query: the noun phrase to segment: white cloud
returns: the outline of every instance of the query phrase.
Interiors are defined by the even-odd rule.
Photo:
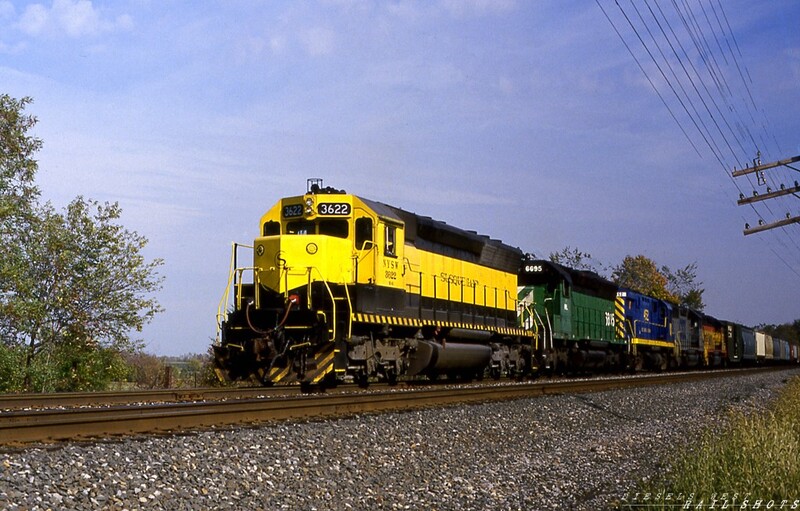
[[[401,19],[413,21],[419,20],[425,16],[425,11],[417,4],[409,2],[400,2],[396,3],[391,3],[386,6],[386,9],[389,14]]]
[[[133,19],[128,15],[122,15],[113,20],[103,18],[100,12],[96,10],[90,0],[54,0],[50,8],[40,4],[29,5],[21,15],[18,26],[25,33],[32,36],[56,36],[64,34],[71,38],[75,38],[118,30],[130,30],[133,25]]]
[[[49,14],[46,8],[40,4],[35,4],[28,7],[23,14],[19,23],[20,28],[26,33],[30,35],[39,35],[45,28],[48,22]]]
[[[74,37],[95,33],[100,29],[100,17],[89,1],[83,0],[73,3],[69,0],[55,0],[52,9],[53,14],[69,36]]]
[[[516,90],[516,88],[513,80],[506,76],[501,76],[498,80],[497,86],[501,92],[507,95],[512,95]]]
[[[312,56],[320,56],[329,54],[333,52],[335,35],[332,30],[324,28],[311,28],[299,34],[300,40],[308,54]]]
[[[15,9],[13,5],[10,1],[6,0],[4,1],[0,1],[0,20],[5,19],[11,19],[15,14]]]
[[[286,38],[282,36],[274,36],[270,38],[269,44],[271,51],[275,54],[282,54],[286,47]]]
[[[516,4],[515,0],[443,0],[442,5],[447,11],[456,16],[462,16],[472,14],[497,13],[502,13],[515,8]]]
[[[26,43],[7,44],[1,41],[0,42],[0,54],[7,54],[11,55],[18,54],[22,53],[27,47]]]
[[[425,62],[409,59],[381,62],[367,71],[366,82],[372,86],[391,87],[407,87],[428,91],[440,91],[454,88],[463,84],[467,78],[462,70],[452,63],[446,62]]]

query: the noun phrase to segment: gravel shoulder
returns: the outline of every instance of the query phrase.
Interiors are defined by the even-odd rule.
[[[0,453],[0,508],[14,510],[81,509],[132,509],[187,510],[203,509],[268,510],[276,509],[329,510],[355,509],[468,510],[603,509],[635,488],[639,480],[660,474],[669,455],[696,440],[704,427],[724,428],[724,418],[730,409],[758,411],[768,404],[791,376],[800,376],[800,368],[738,377],[727,377],[701,382],[569,396],[550,396],[505,402],[307,422],[207,431],[176,436],[133,438],[108,442],[65,444]]]

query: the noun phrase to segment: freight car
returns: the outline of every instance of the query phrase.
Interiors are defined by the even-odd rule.
[[[726,361],[731,364],[739,364],[749,360],[755,360],[755,340],[753,330],[746,327],[729,321],[723,321],[724,340],[727,354]]]
[[[743,346],[742,362],[746,364],[753,364],[757,362],[756,347],[756,339],[755,332],[753,329],[739,325],[737,325],[741,333],[742,344]]]
[[[230,284],[218,312],[219,333],[214,348],[216,367],[229,379],[255,378],[266,384],[298,382],[305,385],[332,384],[349,378],[364,384],[372,378],[393,382],[402,376],[428,376],[481,377],[488,368],[494,375],[530,372],[536,335],[517,326],[517,277],[523,252],[499,241],[381,203],[323,186],[321,180],[311,179],[305,194],[280,200],[260,219],[260,236],[253,241],[253,266],[238,267],[237,245],[233,252]]]

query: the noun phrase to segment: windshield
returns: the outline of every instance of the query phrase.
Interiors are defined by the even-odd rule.
[[[285,234],[294,235],[309,235],[316,234],[332,236],[340,238],[347,238],[349,234],[349,221],[340,219],[336,220],[325,219],[316,221],[299,220],[286,223],[286,230]]]

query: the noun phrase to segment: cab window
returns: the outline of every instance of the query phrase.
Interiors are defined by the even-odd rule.
[[[319,225],[319,234],[332,236],[340,238],[347,238],[349,234],[349,225],[348,221],[339,219],[340,220],[320,220]]]
[[[355,242],[357,250],[367,249],[372,248],[369,246],[365,246],[365,242],[373,242],[373,223],[371,219],[367,217],[357,218],[355,225]]]
[[[280,223],[275,221],[271,221],[263,223],[263,236],[272,236],[280,234]]]
[[[306,235],[315,234],[316,232],[315,224],[313,222],[305,221],[294,221],[288,223],[286,227],[286,233],[289,234]]]
[[[386,256],[396,257],[396,227],[391,225],[386,225],[385,232],[385,248],[384,252]]]

